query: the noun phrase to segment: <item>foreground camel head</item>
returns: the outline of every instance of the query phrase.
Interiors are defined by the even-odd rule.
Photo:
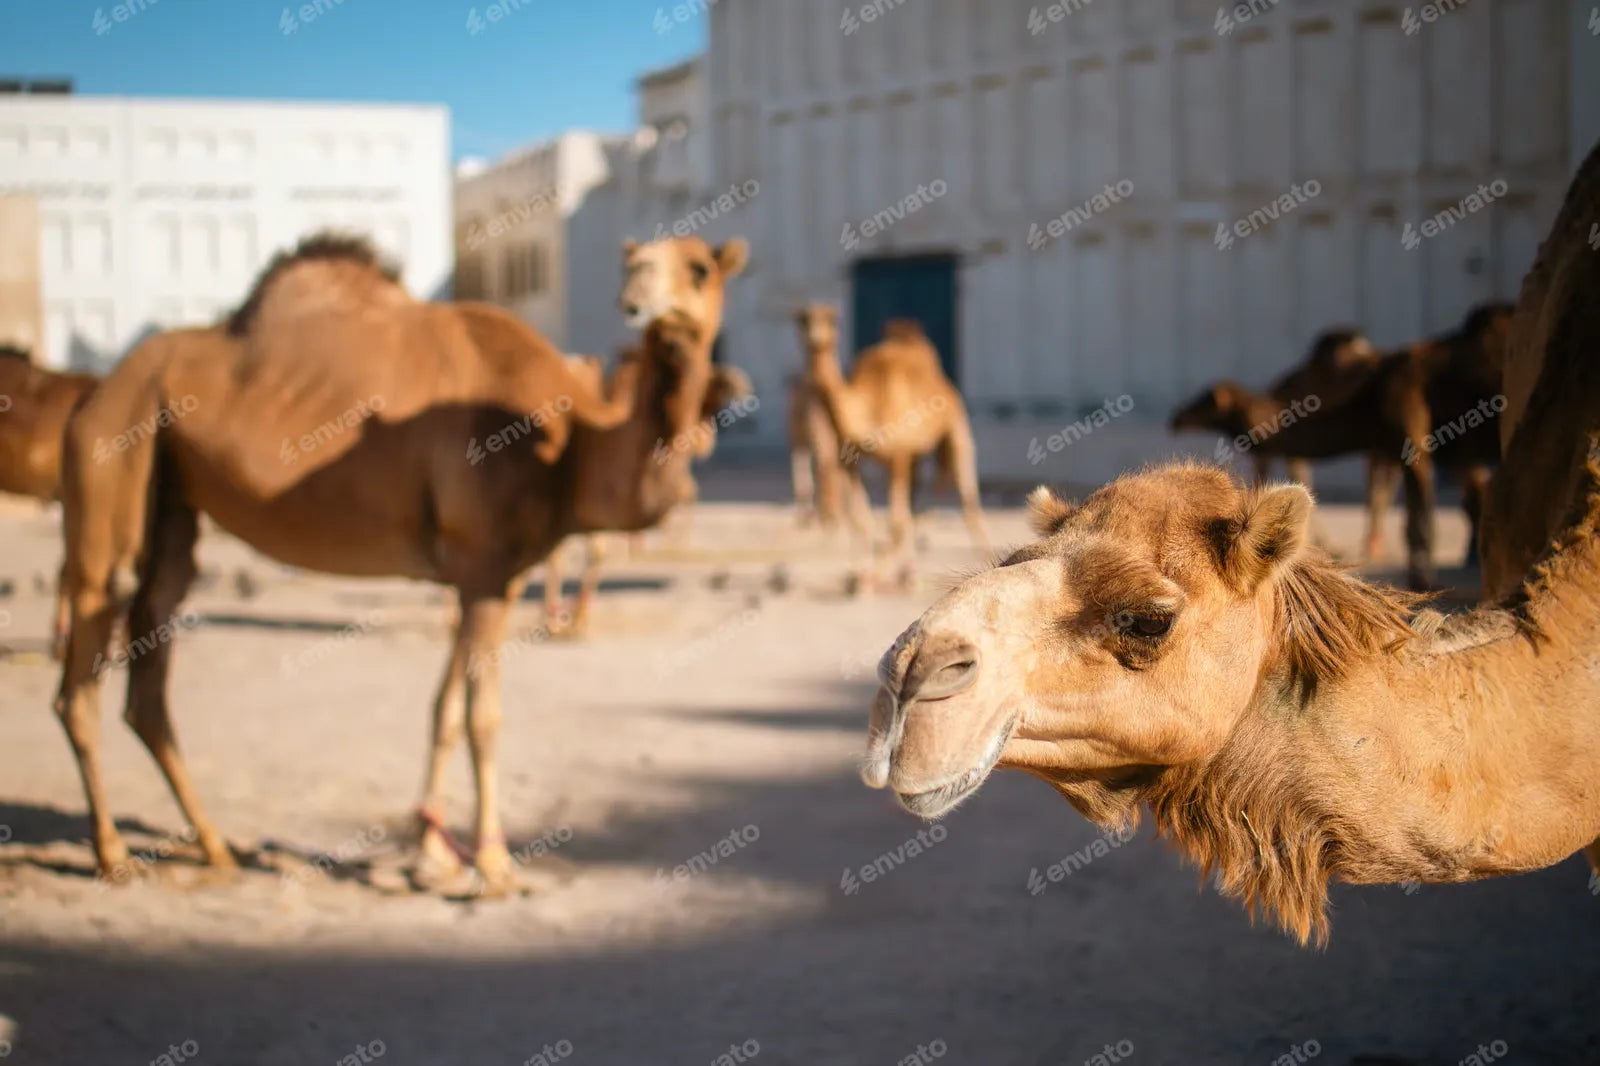
[[[748,243],[739,237],[714,248],[699,237],[665,238],[642,244],[631,239],[623,243],[624,284],[618,301],[629,329],[642,330],[652,322],[670,316],[680,316],[701,326],[709,337],[715,337],[723,318],[724,284],[743,270],[748,258]]]
[[[802,349],[808,360],[819,355],[831,355],[836,352],[839,336],[838,310],[829,304],[812,303],[804,306],[796,312],[795,319],[800,336]]]
[[[1251,398],[1247,390],[1235,381],[1225,380],[1212,385],[1175,412],[1170,422],[1170,431],[1175,432],[1211,430],[1221,421],[1236,413],[1243,411]]]
[[[1186,464],[1127,476],[1102,488],[1077,507],[1039,488],[1029,498],[1031,524],[1041,539],[949,592],[902,634],[881,661],[863,778],[870,787],[892,787],[905,809],[925,818],[939,817],[975,791],[995,767],[1024,769],[1053,783],[1083,814],[1102,824],[1124,824],[1133,814],[1141,789],[1175,766],[1204,763],[1219,751],[1279,649],[1274,634],[1283,597],[1301,594],[1293,575],[1306,549],[1311,497],[1297,485],[1245,490],[1218,468]]]

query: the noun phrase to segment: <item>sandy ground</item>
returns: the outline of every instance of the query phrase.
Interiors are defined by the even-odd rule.
[[[1092,842],[1097,832],[1039,782],[1003,773],[953,816],[922,854],[848,893],[841,878],[929,831],[855,778],[875,657],[937,592],[846,601],[838,556],[770,504],[701,506],[688,545],[616,559],[586,644],[532,644],[508,658],[501,763],[511,846],[527,855],[530,893],[503,903],[460,902],[394,891],[425,756],[427,714],[451,609],[437,589],[397,582],[348,582],[292,573],[217,535],[203,542],[210,583],[191,598],[198,624],[181,635],[172,688],[180,739],[211,814],[251,862],[237,883],[206,885],[179,838],[184,825],[150,759],[119,719],[117,685],[107,687],[103,745],[114,809],[156,872],[123,888],[93,878],[83,799],[68,748],[49,707],[57,671],[41,654],[50,600],[34,584],[57,560],[54,519],[28,507],[0,513],[0,645],[0,941],[0,1050],[5,1064],[507,1064],[966,1064],[1462,1063],[1482,1045],[1506,1063],[1600,1063],[1600,907],[1580,859],[1532,876],[1458,887],[1336,889],[1333,944],[1324,953],[1301,949],[1214,894],[1147,832],[1033,895],[1028,877]],[[934,511],[925,522],[929,577],[976,564],[953,513]],[[1333,507],[1321,519],[1333,544],[1354,545],[1359,525],[1352,507]],[[465,831],[471,811],[464,750],[458,765],[451,822]],[[1019,511],[992,512],[998,542],[1026,539]],[[1444,558],[1459,556],[1464,531],[1454,512],[1442,516]],[[706,872],[678,880],[671,871],[704,851],[719,856]],[[793,587],[774,593],[769,578],[786,562]],[[540,621],[531,601],[516,622],[527,633]],[[307,866],[321,855],[339,858],[327,876]]]

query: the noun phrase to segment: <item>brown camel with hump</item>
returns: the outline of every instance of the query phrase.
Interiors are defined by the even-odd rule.
[[[1368,481],[1369,536],[1378,528],[1393,490],[1393,475],[1397,463],[1405,488],[1408,583],[1415,589],[1433,589],[1436,578],[1433,556],[1434,465],[1452,470],[1462,486],[1463,505],[1471,527],[1468,561],[1475,559],[1478,519],[1491,464],[1500,458],[1495,420],[1506,403],[1500,393],[1501,362],[1512,311],[1509,304],[1485,303],[1470,310],[1461,324],[1449,332],[1385,355],[1344,382],[1339,403],[1324,403],[1304,417],[1249,423],[1239,414],[1228,425],[1242,428],[1256,454],[1321,459],[1363,452],[1374,458]]]
[[[131,352],[68,424],[64,459],[65,572],[72,622],[57,708],[75,753],[88,797],[99,868],[115,877],[130,866],[100,779],[98,732],[99,662],[116,616],[126,610],[131,634],[154,632],[175,612],[195,574],[194,552],[200,512],[261,552],[294,566],[342,575],[414,577],[454,587],[460,606],[457,630],[434,707],[432,744],[419,812],[424,829],[414,879],[423,886],[446,884],[460,869],[442,819],[446,761],[466,728],[477,791],[475,864],[489,894],[506,892],[515,881],[498,811],[495,741],[501,716],[500,660],[507,615],[521,576],[570,534],[648,528],[682,496],[689,471],[686,453],[655,459],[655,445],[695,426],[711,377],[710,348],[721,322],[724,282],[743,268],[747,246],[736,240],[716,249],[695,238],[626,246],[621,306],[645,339],[614,380],[615,401],[606,401],[574,376],[551,345],[520,321],[490,305],[418,303],[359,243],[319,236],[272,263],[226,326],[158,334]],[[204,813],[176,748],[165,691],[172,646],[161,643],[129,664],[126,719],[154,755],[214,868],[234,868],[228,844]],[[95,443],[180,402],[189,411],[134,447],[91,461]],[[138,583],[125,603],[118,574],[132,569]]]
[[[1364,582],[1307,544],[1310,494],[1295,484],[1245,489],[1217,467],[1178,464],[1124,476],[1076,505],[1037,489],[1030,502],[1039,540],[949,592],[899,637],[881,661],[863,775],[869,785],[890,787],[912,813],[936,818],[974,792],[995,767],[1018,768],[1048,781],[1079,811],[1102,826],[1130,826],[1147,808],[1159,829],[1228,894],[1264,911],[1302,942],[1328,937],[1327,883],[1455,882],[1533,870],[1555,864],[1600,838],[1600,712],[1600,657],[1600,465],[1587,452],[1600,437],[1600,264],[1585,244],[1588,223],[1600,210],[1600,154],[1591,152],[1524,287],[1509,351],[1508,380],[1531,382],[1492,494],[1485,557],[1529,564],[1501,601],[1452,618],[1417,609],[1414,596]],[[1497,509],[1525,486],[1571,489],[1560,519],[1539,521],[1548,511]]]
[[[1323,331],[1314,339],[1305,361],[1278,380],[1265,394],[1255,392],[1230,379],[1216,382],[1175,412],[1170,423],[1171,432],[1202,431],[1221,433],[1226,439],[1219,447],[1219,462],[1242,440],[1249,441],[1266,435],[1325,406],[1340,406],[1368,377],[1380,359],[1367,338],[1357,329],[1339,327]],[[1375,453],[1368,456],[1369,513],[1364,558],[1371,559],[1381,556],[1383,520],[1398,468],[1394,461]],[[1250,446],[1256,484],[1266,483],[1275,450]],[[1285,456],[1289,477],[1310,489],[1312,485],[1311,462],[1303,457]]]
[[[868,456],[884,466],[888,474],[890,556],[906,552],[902,579],[910,577],[912,506],[917,463],[927,454],[934,453],[943,477],[954,483],[970,535],[981,551],[990,550],[979,497],[974,440],[962,397],[941,369],[938,354],[915,321],[894,319],[887,323],[882,341],[859,352],[847,380],[841,371],[838,356],[839,329],[836,308],[812,303],[796,314],[806,361],[805,381],[816,393],[839,442],[839,458],[846,477],[846,511],[858,536],[867,534],[867,498],[860,480],[859,461]]]
[[[99,382],[89,374],[54,371],[34,365],[27,350],[9,345],[0,345],[0,491],[46,501],[59,499],[63,431],[68,419]],[[58,658],[67,622],[67,603],[58,591],[54,625],[54,644]]]
[[[560,546],[545,561],[544,593],[545,635],[578,639],[588,635],[590,614],[601,579],[601,571],[608,553],[606,535],[590,533],[582,538],[584,555],[577,591],[569,609],[563,599],[563,564]],[[736,366],[714,365],[702,409],[702,416],[689,441],[694,459],[708,458],[715,448],[717,419],[734,401],[753,396],[754,389],[747,375]],[[602,358],[591,355],[565,355],[567,366],[593,391],[615,399],[616,371],[608,381]],[[679,507],[685,510],[698,497],[693,477],[688,477]],[[632,348],[621,352],[619,366],[637,358]],[[662,448],[674,442],[657,442]]]

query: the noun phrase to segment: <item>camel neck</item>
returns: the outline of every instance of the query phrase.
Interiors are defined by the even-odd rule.
[[[827,345],[818,345],[809,347],[808,375],[812,384],[821,395],[824,406],[836,432],[843,440],[863,440],[870,435],[858,398],[840,368],[836,347]]]

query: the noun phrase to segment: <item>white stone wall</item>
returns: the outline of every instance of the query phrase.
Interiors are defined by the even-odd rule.
[[[1225,375],[1261,386],[1299,357],[1316,330],[1341,321],[1364,326],[1379,345],[1399,344],[1456,322],[1474,301],[1513,296],[1582,149],[1570,145],[1576,15],[1541,0],[1485,0],[1456,6],[1406,32],[1403,3],[1354,5],[1342,0],[1247,0],[1242,17],[1218,30],[1218,0],[1063,0],[1057,7],[1034,0],[885,0],[847,5],[855,25],[844,27],[834,0],[720,0],[711,10],[709,69],[715,186],[755,179],[763,189],[740,222],[755,244],[754,268],[724,332],[760,384],[778,382],[798,364],[789,315],[803,300],[832,299],[849,311],[849,263],[858,256],[951,251],[959,256],[961,386],[982,422],[1057,422],[1126,392],[1137,405],[1126,421],[1153,427],[1200,384]],[[937,179],[948,192],[848,251],[840,234]],[[1506,193],[1408,251],[1401,234],[1499,178]],[[1255,227],[1248,219],[1288,193],[1294,207]],[[1219,250],[1216,228],[1243,221],[1245,235]],[[1012,470],[1018,457],[984,448],[986,467]],[[1132,193],[1100,210],[1120,182]]]
[[[452,269],[448,112],[442,107],[147,99],[82,96],[0,96],[0,192],[26,192],[39,200],[41,273],[45,318],[44,363],[104,369],[150,330],[212,321],[242,300],[261,265],[275,252],[318,228],[334,227],[365,232],[405,266],[404,282],[420,297],[447,294]]]

